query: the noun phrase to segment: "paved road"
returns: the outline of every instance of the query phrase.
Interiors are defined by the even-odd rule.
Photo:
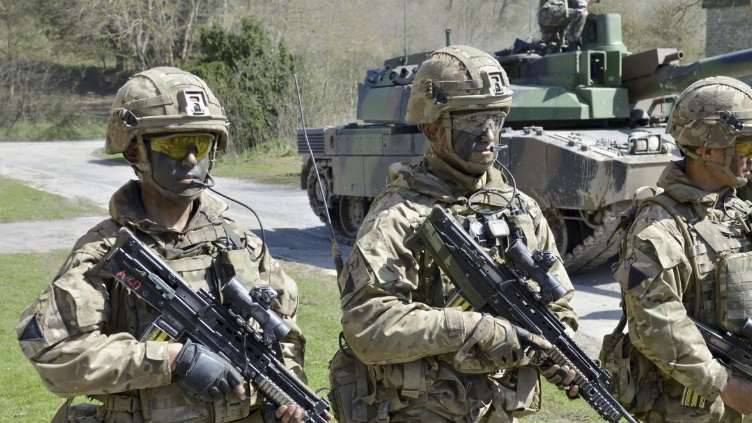
[[[18,143],[0,142],[0,175],[20,180],[34,187],[70,198],[86,198],[105,208],[112,193],[128,179],[135,177],[128,166],[97,159],[93,152],[104,144],[102,140],[95,141]],[[294,188],[255,183],[228,178],[217,178],[216,187],[222,192],[248,204],[256,210],[263,222],[267,240],[274,255],[284,259],[333,270],[329,255],[328,232],[309,208],[304,192]],[[606,266],[595,271],[573,277],[578,292],[573,303],[581,318],[581,329],[578,337],[587,344],[589,352],[595,352],[602,336],[613,328],[620,315],[618,288]],[[28,251],[41,251],[70,248],[77,237],[103,217],[81,218],[64,221],[0,224],[0,253]],[[231,204],[231,217],[255,229],[258,225],[253,217],[241,207]]]

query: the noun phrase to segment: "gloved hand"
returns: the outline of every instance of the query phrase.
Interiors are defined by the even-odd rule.
[[[551,344],[541,337],[529,333],[511,324],[508,320],[487,315],[482,315],[465,342],[455,355],[454,359],[456,368],[464,371],[467,365],[461,365],[467,359],[474,356],[472,349],[476,347],[482,361],[490,361],[495,369],[500,369],[524,366],[530,363],[532,352],[539,350],[546,350],[552,348]]]
[[[541,374],[545,377],[547,381],[566,391],[567,396],[571,399],[576,399],[579,395],[579,387],[573,384],[576,375],[575,371],[568,366],[561,366],[548,359],[544,359],[542,363],[539,367]]]
[[[224,398],[227,393],[234,392],[239,399],[244,399],[245,395],[242,375],[220,356],[201,345],[188,341],[181,349],[175,360],[175,368],[174,372],[177,383],[187,392],[198,399],[209,402]]]

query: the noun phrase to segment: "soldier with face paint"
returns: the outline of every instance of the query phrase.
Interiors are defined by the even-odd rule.
[[[156,252],[195,289],[204,289],[218,297],[225,280],[222,275],[236,275],[250,286],[272,286],[279,295],[272,306],[292,330],[280,343],[285,364],[304,381],[303,358],[305,339],[295,321],[298,300],[296,284],[282,270],[259,239],[249,231],[241,229],[225,215],[227,205],[204,190],[212,184],[210,173],[217,150],[224,149],[228,142],[227,121],[222,108],[204,80],[174,67],[158,67],[134,75],[118,92],[113,104],[106,140],[107,153],[122,153],[137,175],[138,181],[129,181],[111,197],[110,216],[79,239],[60,271],[40,297],[24,311],[17,329],[21,348],[51,392],[69,399],[82,394],[99,401],[99,405],[64,403],[53,422],[187,422],[202,423],[262,421],[261,400],[253,386],[248,386],[235,369],[220,356],[195,343],[182,344],[141,338],[157,313],[97,266],[113,244],[120,228],[125,226]],[[283,405],[274,411],[283,422],[304,420],[303,409]]]
[[[473,219],[480,209],[504,213],[510,203],[524,213],[514,217],[525,235],[528,248],[546,250],[558,257],[553,236],[536,202],[511,187],[494,165],[501,128],[511,105],[511,91],[506,74],[497,61],[486,53],[468,46],[450,46],[433,52],[420,66],[413,83],[406,119],[417,125],[430,141],[430,148],[421,162],[400,167],[385,192],[375,199],[359,232],[355,245],[339,279],[342,311],[342,347],[330,363],[331,402],[339,421],[446,422],[505,422],[537,410],[540,405],[538,369],[528,366],[531,354],[551,347],[543,338],[523,338],[508,320],[448,306],[455,289],[434,258],[413,241],[414,233],[437,204],[462,221]],[[569,293],[550,307],[570,328],[576,328],[576,317],[569,303],[574,291],[560,260],[551,269]],[[574,375],[570,369],[549,364],[543,366],[543,374],[574,396],[578,393],[571,386]]]

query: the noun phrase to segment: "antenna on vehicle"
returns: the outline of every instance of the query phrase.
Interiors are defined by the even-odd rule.
[[[404,53],[402,65],[408,65],[408,57],[407,36],[407,21],[406,17],[407,11],[407,0],[403,0],[403,55]]]
[[[529,0],[528,3],[528,41],[532,39],[532,16],[533,0]]]
[[[446,28],[445,31],[445,46],[447,46],[447,47],[451,45],[451,28]]]
[[[329,210],[326,194],[323,187],[318,166],[308,137],[302,99],[298,79],[296,73],[293,73],[301,121],[302,129],[307,148],[312,162],[313,170],[316,176],[318,188],[322,198],[328,228],[330,232],[331,246],[331,251],[337,276],[339,276],[343,267],[343,261],[342,256],[336,237]]]

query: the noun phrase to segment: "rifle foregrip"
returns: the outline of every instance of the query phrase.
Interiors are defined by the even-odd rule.
[[[254,380],[259,390],[269,399],[279,406],[283,405],[296,404],[294,400],[268,378],[260,374],[254,379]]]
[[[637,421],[612,398],[596,381],[590,381],[556,346],[553,349],[546,352],[547,356],[555,363],[560,366],[566,366],[574,370],[575,374],[574,383],[580,388],[580,394],[586,402],[588,402],[597,413],[606,420],[612,422],[618,422],[622,418],[631,423],[637,423]]]

